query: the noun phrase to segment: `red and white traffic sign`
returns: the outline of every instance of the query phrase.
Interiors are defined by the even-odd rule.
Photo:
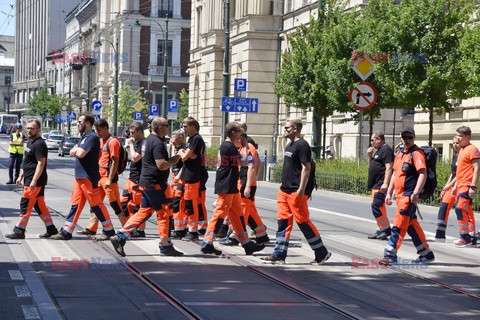
[[[371,108],[376,103],[377,99],[377,93],[375,87],[371,84],[367,82],[361,81],[357,87],[352,89],[349,94],[349,100],[354,102],[354,107],[358,110],[367,110]]]

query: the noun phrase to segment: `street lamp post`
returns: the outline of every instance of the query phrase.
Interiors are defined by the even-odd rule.
[[[162,118],[166,118],[167,105],[168,81],[168,52],[167,48],[168,40],[168,8],[166,15],[166,20],[165,18],[166,26],[166,30],[164,34],[164,83],[162,89]]]
[[[145,19],[147,20],[156,24],[157,24],[163,34],[164,46],[164,75],[163,73],[164,79],[164,83],[162,87],[162,103],[161,116],[166,118],[167,105],[168,83],[168,55],[167,51],[168,37],[168,14],[169,8],[168,8],[165,21],[166,25],[165,31],[162,26],[156,21],[151,19]],[[135,25],[140,26],[139,20],[136,20]]]
[[[119,74],[118,70],[119,52],[119,48],[118,37],[114,45],[110,40],[104,39],[104,41],[108,42],[112,47],[114,51],[115,57],[115,64],[114,62],[115,67],[114,84],[113,107],[113,135],[117,137],[118,107],[118,96]],[[98,42],[94,45],[97,46],[97,47],[101,45],[101,41],[96,41]]]

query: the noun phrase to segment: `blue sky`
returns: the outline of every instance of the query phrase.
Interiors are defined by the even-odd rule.
[[[15,0],[0,0],[0,35],[11,35],[11,36],[15,35],[15,7],[12,9],[11,5],[15,5]]]

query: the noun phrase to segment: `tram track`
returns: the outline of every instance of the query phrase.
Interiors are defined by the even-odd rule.
[[[268,280],[319,304],[347,319],[360,319],[360,317],[348,311],[338,307],[308,291],[294,284],[287,284],[281,279],[261,268],[244,263],[240,257],[232,254],[226,254],[225,257],[243,267]],[[127,263],[127,270],[150,288],[186,317],[190,319],[205,319],[204,317],[184,303],[172,292],[170,292],[153,278],[148,275],[146,271],[142,269],[134,263]],[[453,285],[427,277],[402,269],[389,269],[392,271],[400,273],[412,278],[426,282],[447,290],[478,300],[480,300],[480,295]],[[355,234],[364,234],[355,229],[324,222],[318,218],[312,219],[322,224],[340,229],[343,231]],[[442,254],[466,262],[478,264],[478,260],[457,254],[442,251]],[[333,247],[332,251],[349,257],[353,256],[368,259],[365,257],[361,257],[358,253]],[[97,244],[112,253],[113,257],[118,257],[109,244],[110,243],[97,242]],[[48,187],[53,188],[65,189],[65,187],[57,183],[51,183]],[[74,176],[73,174],[67,173],[60,169],[48,169],[65,175]],[[258,206],[263,211],[275,212],[275,211],[264,206]],[[54,213],[66,219],[65,215],[55,210],[51,209],[53,214]],[[14,191],[22,193],[20,189]],[[155,221],[148,221],[155,225]]]

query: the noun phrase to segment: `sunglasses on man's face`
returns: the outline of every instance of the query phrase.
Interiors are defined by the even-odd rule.
[[[414,136],[402,136],[402,139],[405,140],[413,140],[414,138]]]

